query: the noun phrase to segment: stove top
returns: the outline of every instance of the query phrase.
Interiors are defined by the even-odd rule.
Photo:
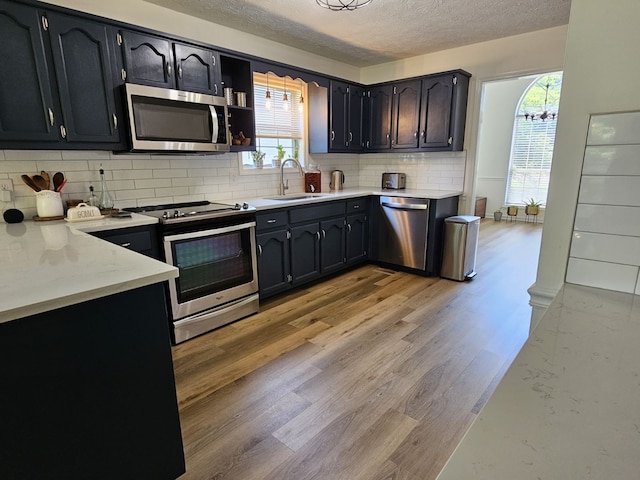
[[[191,202],[168,204],[153,205],[141,207],[136,207],[124,208],[123,210],[130,212],[137,213],[157,218],[161,224],[170,224],[201,220],[212,219],[244,214],[255,212],[255,207],[250,206],[246,203],[237,203],[234,205],[218,203],[213,203],[206,201],[200,201],[198,202]]]

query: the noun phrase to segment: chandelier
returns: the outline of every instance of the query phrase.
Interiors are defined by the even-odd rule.
[[[321,6],[330,10],[337,11],[345,10],[352,11],[369,4],[374,0],[316,0],[317,4]]]
[[[525,120],[532,120],[530,121],[540,120],[544,121],[548,119],[553,120],[557,119],[557,112],[551,111],[548,110],[548,96],[550,85],[548,82],[545,87],[546,88],[545,95],[544,107],[542,112],[532,113],[527,112],[524,114]]]

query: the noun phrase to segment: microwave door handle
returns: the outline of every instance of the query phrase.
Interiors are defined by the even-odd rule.
[[[217,113],[214,105],[209,105],[210,112],[211,130],[211,143],[217,143],[218,135],[219,131],[217,130],[219,129]]]

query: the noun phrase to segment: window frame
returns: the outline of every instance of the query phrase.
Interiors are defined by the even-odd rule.
[[[251,175],[260,174],[272,174],[281,168],[272,161],[276,155],[275,145],[282,144],[287,150],[283,159],[292,157],[296,144],[298,145],[298,158],[303,168],[308,158],[308,147],[307,109],[304,102],[302,112],[297,111],[301,97],[307,99],[307,92],[306,83],[301,80],[286,77],[286,92],[289,98],[290,110],[299,123],[298,135],[290,135],[286,127],[283,129],[284,135],[279,135],[277,125],[278,113],[282,119],[283,105],[283,97],[285,85],[285,79],[270,72],[266,75],[255,71],[253,75],[254,113],[256,119],[255,134],[256,151],[261,150],[266,153],[262,169],[253,165],[252,155],[253,151],[238,152],[239,174]],[[274,116],[274,125],[268,124],[261,135],[260,119],[264,117],[259,109],[264,109],[265,94],[267,85],[267,77],[272,106],[270,111]],[[285,170],[295,168],[291,165],[286,165]]]

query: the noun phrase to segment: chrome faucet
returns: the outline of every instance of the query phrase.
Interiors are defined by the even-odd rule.
[[[289,158],[282,161],[280,168],[280,178],[279,191],[279,195],[285,195],[285,191],[289,188],[288,185],[288,179],[286,185],[284,181],[284,170],[285,164],[289,162],[293,162],[297,167],[299,171],[300,176],[303,176],[303,170],[301,165],[297,159],[293,158]]]

